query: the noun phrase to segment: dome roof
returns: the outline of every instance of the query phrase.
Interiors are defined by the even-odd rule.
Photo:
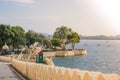
[[[9,49],[8,45],[5,43],[5,45],[3,45],[2,49]]]

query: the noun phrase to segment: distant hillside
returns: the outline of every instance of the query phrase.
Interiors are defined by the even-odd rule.
[[[52,37],[53,36],[47,33],[38,33],[44,36],[48,39],[51,39]]]
[[[120,36],[119,35],[117,36],[106,36],[102,35],[100,36],[81,36],[81,39],[86,40],[120,40]]]

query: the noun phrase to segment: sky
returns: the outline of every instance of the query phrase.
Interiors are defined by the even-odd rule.
[[[66,26],[73,29],[73,30],[81,35],[87,36],[104,35],[110,36],[113,35],[120,35],[120,0],[0,0],[0,24],[9,24],[14,26],[18,25],[22,27],[26,30],[26,31],[31,30],[38,32],[51,34],[52,35],[57,27]]]

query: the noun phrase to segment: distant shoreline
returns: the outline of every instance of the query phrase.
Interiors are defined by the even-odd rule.
[[[120,40],[120,35],[114,36],[107,36],[103,35],[99,35],[97,36],[80,36],[80,39],[83,40]],[[50,35],[45,36],[49,39],[50,39],[54,36]]]
[[[120,40],[120,36],[81,36],[81,40]]]
[[[80,39],[83,40],[120,40],[120,39]]]

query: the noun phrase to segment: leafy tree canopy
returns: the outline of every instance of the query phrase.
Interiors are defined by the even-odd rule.
[[[54,33],[53,36],[53,38],[58,38],[62,40],[62,45],[65,45],[61,47],[64,49],[62,50],[66,49],[66,44],[70,44],[71,42],[72,46],[71,44],[72,48],[73,49],[74,49],[75,43],[79,43],[80,41],[80,37],[78,33],[73,31],[72,29],[65,26],[60,26],[62,27],[58,27]]]
[[[79,43],[80,41],[80,36],[77,34],[79,33],[73,32],[72,33],[67,35],[67,39],[66,44],[72,43],[71,44],[71,46],[74,51],[75,43]]]
[[[58,38],[53,38],[51,41],[52,45],[56,48],[58,45],[60,47],[62,43],[62,40]]]
[[[13,26],[12,29],[13,34],[14,32],[13,40],[12,38],[13,44],[12,42],[13,46],[13,47],[18,48],[21,46],[26,44],[25,31],[22,27],[18,26]]]
[[[9,46],[12,42],[12,38],[14,35],[14,33],[13,33],[11,28],[10,25],[8,25],[0,24],[0,49],[6,42]]]
[[[43,43],[43,40],[46,38],[44,36],[35,32],[31,30],[29,30],[26,34],[27,46],[29,46],[36,42]]]
[[[67,26],[60,26],[62,27],[58,27],[54,33],[53,36],[53,38],[60,38],[64,43],[67,38],[67,35],[72,32],[72,29],[70,28],[65,27]]]
[[[53,38],[58,38],[62,40],[62,44],[65,46],[62,46],[62,49],[65,50],[66,48],[66,47],[65,43],[67,39],[67,35],[71,33],[72,31],[73,33],[72,29],[65,26],[60,26],[62,27],[58,27],[54,33],[53,36]]]

